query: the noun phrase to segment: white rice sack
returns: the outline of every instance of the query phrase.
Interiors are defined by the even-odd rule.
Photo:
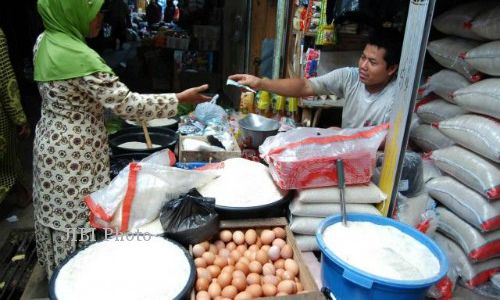
[[[429,196],[428,192],[425,191],[414,197],[406,197],[400,193],[398,193],[397,198],[397,203],[396,216],[399,221],[414,227],[418,225],[422,221],[422,217],[427,210],[431,208],[428,203],[433,203]]]
[[[290,230],[295,233],[299,234],[308,235],[315,235],[317,229],[319,225],[325,218],[308,217],[304,217],[292,215],[290,217]]]
[[[500,169],[498,165],[476,154],[458,146],[451,147],[442,149],[432,152],[431,157],[435,164],[439,169],[455,178],[465,185],[476,191],[488,199],[493,200],[500,198]]]
[[[495,8],[485,10],[480,14],[476,17],[472,23],[472,31],[484,38],[491,40],[500,40],[500,5],[497,0]]]
[[[465,87],[471,84],[463,75],[457,72],[452,70],[444,69],[434,74],[428,78],[426,83],[422,87],[421,92],[427,95],[432,92],[436,94],[449,102],[454,103],[453,92],[457,90]]]
[[[345,186],[345,198],[347,203],[378,203],[384,200],[386,196],[375,184],[371,182],[365,185],[361,185]],[[305,203],[340,203],[340,193],[338,187],[325,187],[321,188],[298,189],[295,198],[299,201]]]
[[[500,201],[490,202],[479,194],[465,186],[451,177],[444,176],[442,177],[433,179],[426,184],[426,188],[431,196],[450,210],[473,226],[484,232],[496,230],[500,228]]]
[[[316,239],[315,235],[294,235],[298,248],[303,252],[307,252],[316,251],[320,250],[318,245]]]
[[[436,99],[421,105],[419,105],[417,109],[417,114],[419,118],[422,123],[430,124],[442,121],[456,116],[465,114],[466,110],[461,107],[454,104],[448,102],[443,99]]]
[[[422,124],[410,132],[410,138],[414,144],[415,144],[425,152],[431,151],[451,146],[456,143],[442,133],[436,128],[430,125]]]
[[[465,54],[470,50],[480,45],[480,42],[454,37],[448,37],[442,39],[431,41],[428,45],[427,49],[429,53],[439,64],[448,69],[452,69],[465,76],[469,81],[474,82],[480,79],[478,71],[464,60]]]
[[[466,62],[473,66],[476,69],[480,71],[489,75],[496,76],[500,76],[500,41],[494,41],[492,42],[486,43],[474,48],[468,52],[465,57]]]
[[[465,38],[480,40],[483,38],[471,30],[471,23],[476,16],[484,9],[484,3],[488,1],[476,1],[476,2],[461,4],[435,17],[433,21],[433,26],[439,31],[446,34],[453,35]]]
[[[455,142],[470,150],[496,162],[500,162],[500,124],[496,121],[486,117],[472,114],[466,114],[439,123],[438,127],[441,132]]]
[[[438,207],[437,211],[439,215],[438,227],[438,231],[442,233],[457,243],[465,252],[470,260],[473,262],[483,261],[491,258],[500,256],[500,230],[484,234],[479,231],[444,207]]]
[[[297,200],[293,200],[290,205],[290,211],[293,215],[297,216],[312,217],[319,217],[317,218],[326,217],[335,214],[340,214],[341,212],[339,203],[305,204]],[[381,215],[379,211],[373,205],[369,204],[346,204],[346,209],[347,213],[363,213],[375,215]]]
[[[423,182],[425,183],[434,178],[436,178],[442,176],[442,173],[439,168],[438,168],[430,157],[426,156],[425,155],[422,159],[423,173]]]
[[[445,252],[449,262],[449,269],[448,274],[451,272],[456,272],[461,281],[469,288],[473,288],[487,282],[490,278],[500,266],[500,258],[496,258],[478,263],[471,263],[467,258],[467,256],[461,248],[454,242],[450,239],[438,233],[437,233],[434,238],[439,247]]]
[[[420,120],[417,114],[416,113],[412,113],[412,117],[410,127],[410,131],[414,129],[420,125]]]
[[[500,119],[500,78],[493,78],[489,79],[485,79],[454,92],[453,96],[455,103],[467,110]]]

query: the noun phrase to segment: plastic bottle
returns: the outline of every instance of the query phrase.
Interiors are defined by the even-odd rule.
[[[298,98],[294,97],[289,97],[288,100],[288,104],[287,117],[293,119],[296,123],[300,123],[300,121],[298,113]]]
[[[270,93],[267,91],[262,90],[259,93],[257,106],[256,113],[263,116],[268,118],[272,117],[271,104],[271,100]]]
[[[277,95],[276,96],[275,100],[276,98],[273,114],[273,119],[274,119],[279,121],[281,118],[286,116],[285,107],[286,104],[286,100],[285,96]]]
[[[240,112],[243,114],[254,113],[254,93],[252,92],[242,92],[240,98]]]

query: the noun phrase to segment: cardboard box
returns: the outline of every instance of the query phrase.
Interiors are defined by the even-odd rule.
[[[186,138],[200,140],[207,142],[207,137],[203,136],[181,136],[178,145],[178,154],[179,162],[183,163],[188,162],[218,162],[223,161],[230,158],[237,158],[241,157],[241,151],[235,139],[233,145],[233,149],[228,150],[224,151],[190,151],[184,150],[183,146],[183,142]]]
[[[286,218],[282,217],[278,218],[251,219],[241,220],[220,220],[220,230],[227,229],[232,231],[238,229],[244,231],[247,229],[255,229],[258,233],[264,229],[271,229],[275,227],[283,227],[286,232],[286,242],[293,248],[293,258],[297,263],[299,267],[299,279],[304,289],[304,293],[278,297],[261,297],[258,299],[284,299],[303,300],[326,299],[317,286],[315,281],[308,268],[305,264],[300,251],[298,248],[292,232],[289,227]],[[195,293],[194,290],[191,294],[191,299],[195,300]]]

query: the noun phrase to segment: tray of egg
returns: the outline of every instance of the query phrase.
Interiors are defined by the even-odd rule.
[[[222,299],[249,299],[263,297],[288,296],[307,292],[313,290],[318,290],[307,268],[301,265],[300,251],[296,247],[291,233],[286,226],[276,226],[265,228],[247,228],[223,229],[213,241],[206,241],[192,246],[191,250],[197,271],[196,286],[191,298],[198,300],[221,298]]]

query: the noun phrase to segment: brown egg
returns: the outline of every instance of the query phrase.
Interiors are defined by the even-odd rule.
[[[284,280],[280,282],[277,287],[278,291],[279,292],[283,292],[288,294],[292,294],[296,293],[296,283],[292,280]]]
[[[198,278],[196,281],[195,287],[196,291],[207,291],[209,286],[210,281],[208,279],[204,278]]]
[[[234,230],[232,238],[234,242],[238,245],[240,245],[244,243],[245,241],[245,236],[243,232],[239,230],[235,231]]]
[[[236,261],[234,258],[230,257],[226,259],[228,260],[227,261],[228,265],[235,266],[233,265],[237,262]]]
[[[203,246],[206,251],[210,250],[209,249],[210,243],[207,241],[203,241],[205,242],[198,243],[202,246]]]
[[[285,260],[283,259],[279,259],[275,261],[274,264],[275,268],[278,269],[284,269],[285,265]]]
[[[249,269],[248,265],[242,262],[243,261],[238,261],[235,266],[235,269],[238,270],[242,271],[245,275],[245,276],[249,273]]]
[[[262,271],[263,275],[274,275],[276,270],[273,264],[271,263],[265,263],[262,268]]]
[[[210,244],[209,249],[208,251],[214,254],[215,256],[218,252],[218,249],[217,248],[214,244]]]
[[[248,266],[250,272],[260,274],[262,273],[262,266],[260,262],[255,260],[256,261],[251,261]]]
[[[232,280],[232,273],[226,272],[221,272],[217,278],[217,282],[218,282],[221,288],[223,288],[230,284]]]
[[[256,253],[255,251],[247,250],[244,252],[244,256],[249,259],[249,261],[255,260]]]
[[[251,273],[247,275],[246,280],[248,285],[256,284],[260,284],[261,280],[261,276],[259,274],[255,273]]]
[[[251,293],[252,298],[256,298],[261,297],[263,293],[262,288],[259,284],[252,284],[248,286],[247,285],[246,292],[248,292],[250,295]]]
[[[276,238],[285,239],[286,237],[286,233],[285,229],[284,229],[280,227],[276,227],[272,230],[274,233]]]
[[[246,276],[243,272],[239,270],[235,270],[232,274],[232,278],[234,279],[234,278],[238,277],[242,278],[246,280]]]
[[[220,240],[221,240],[226,243],[232,240],[232,235],[231,231],[227,230],[222,230],[219,235]],[[227,248],[227,245],[226,246]]]
[[[255,244],[251,245],[248,247],[248,250],[255,251],[255,252],[259,250],[259,247]]]
[[[238,260],[240,259],[243,254],[242,254],[237,250],[235,249],[230,252],[230,257],[237,261]]]
[[[224,267],[228,264],[227,258],[224,258],[220,256],[216,256],[214,261],[213,264],[218,266],[222,269]]]
[[[238,293],[235,297],[234,299],[237,300],[247,300],[252,299],[252,295],[249,293],[245,291]]]
[[[294,280],[295,277],[294,274],[290,273],[290,272],[285,270],[283,273],[282,278],[284,280]]]
[[[273,246],[277,246],[281,249],[282,247],[286,245],[286,242],[282,239],[280,238],[276,238],[272,243]]]
[[[268,251],[268,258],[273,261],[275,261],[279,259],[280,257],[280,248],[277,246],[271,246]]]
[[[277,291],[277,287],[275,285],[267,283],[265,283],[262,285],[262,289],[263,295],[267,297],[276,295]]]
[[[247,246],[244,244],[240,244],[242,245],[238,245],[236,248],[236,250],[240,252],[241,253],[245,253],[246,250],[247,252]]]
[[[285,292],[278,292],[276,295],[276,297],[286,296],[290,295]]]
[[[260,251],[261,250],[268,252],[271,246],[272,245],[263,245],[260,247]]]
[[[199,267],[205,268],[207,266],[206,261],[201,257],[197,257],[199,258],[195,258],[194,262],[196,267],[198,268]]]
[[[267,252],[263,250],[258,250],[256,253],[255,257],[256,261],[260,262],[263,265],[267,263],[269,259],[268,256]]]
[[[246,279],[246,278],[239,277],[235,277],[233,276],[231,283],[232,286],[236,287],[239,293],[240,292],[246,289],[247,284]]]
[[[245,233],[245,241],[248,245],[252,245],[256,242],[257,238],[257,234],[255,230],[253,229],[248,229]]]
[[[232,299],[236,296],[238,292],[236,288],[237,287],[231,286],[233,285],[229,285],[224,288],[223,288],[221,292],[221,296],[224,297]]]
[[[267,245],[271,244],[275,238],[275,235],[273,231],[266,229],[262,231],[260,237],[262,244]]]
[[[218,240],[214,242],[214,244],[218,250],[219,251],[221,250],[219,249],[223,249],[225,248],[225,244],[222,240]]]
[[[205,278],[209,281],[211,281],[212,277],[210,272],[205,268],[197,268],[197,278]]]
[[[211,265],[206,268],[210,273],[212,278],[217,278],[221,271],[221,268],[219,266],[215,265]]]
[[[275,286],[277,286],[278,285],[280,281],[279,278],[273,275],[264,275],[261,279],[261,283],[264,284],[271,284]]]
[[[226,272],[232,274],[234,272],[235,268],[233,265],[228,265],[224,267],[221,271],[221,273],[222,273]]]
[[[247,265],[251,262],[250,261],[249,259],[245,257],[242,257],[237,261],[242,262]]]
[[[201,291],[196,294],[196,300],[209,300],[211,299],[210,296],[207,291]]]
[[[209,265],[213,264],[213,263],[215,259],[215,254],[214,254],[211,252],[205,252],[204,254],[203,252],[202,258],[206,261],[207,265]]]
[[[226,245],[226,249],[230,250],[231,251],[236,249],[237,245],[234,242],[230,241],[232,242],[228,242]]]
[[[280,255],[283,259],[289,259],[293,257],[293,250],[291,246],[287,244],[281,248]]]
[[[223,249],[219,249],[218,254],[219,256],[224,257],[226,258],[230,256],[231,251],[225,248],[221,248]]]
[[[276,269],[276,275],[274,275],[278,277],[280,281],[283,280],[285,270],[283,269]]]
[[[211,283],[208,288],[208,294],[213,298],[214,298],[220,295],[221,291],[221,288],[219,284],[215,281]]]
[[[298,275],[299,273],[299,267],[297,263],[292,259],[286,259],[284,264],[285,270],[291,273],[294,277]]]
[[[201,244],[198,244],[194,245],[192,250],[194,257],[201,257],[205,251],[205,249]]]

